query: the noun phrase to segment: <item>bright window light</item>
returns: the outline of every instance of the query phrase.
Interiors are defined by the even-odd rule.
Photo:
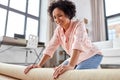
[[[3,36],[4,35],[5,25],[6,19],[6,15],[7,11],[5,9],[1,9],[0,7],[0,36]]]
[[[14,33],[23,34],[24,32],[23,33],[24,29],[24,19],[25,17],[24,16],[13,12],[9,12],[8,24],[7,31],[7,36],[9,36],[14,37]]]
[[[105,0],[106,10],[106,16],[112,15],[115,14],[120,13],[120,0]]]
[[[21,11],[25,12],[26,6],[26,0],[10,0],[10,7]]]
[[[0,0],[0,4],[5,5],[7,6],[8,4],[8,0]]]

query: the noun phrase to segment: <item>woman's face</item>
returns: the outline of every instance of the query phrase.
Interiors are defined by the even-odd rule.
[[[53,18],[56,23],[57,24],[64,28],[69,24],[70,20],[68,17],[69,16],[66,16],[64,12],[58,8],[55,8],[52,13],[53,17]]]

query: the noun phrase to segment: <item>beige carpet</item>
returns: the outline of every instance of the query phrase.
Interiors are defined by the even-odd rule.
[[[120,69],[87,69],[85,70],[71,70],[66,72],[57,79],[55,80],[120,80]],[[54,80],[52,75],[53,75],[54,70],[51,68],[40,68],[32,69],[26,76],[24,73],[25,66],[22,66],[10,64],[0,63],[0,74],[2,74],[13,77],[23,80]],[[7,79],[0,79],[1,80],[15,80],[17,79],[13,79],[8,77],[9,79],[6,78]],[[5,78],[4,76],[1,76],[1,78]]]
[[[19,79],[18,79],[8,76],[0,74],[0,80],[21,80]]]

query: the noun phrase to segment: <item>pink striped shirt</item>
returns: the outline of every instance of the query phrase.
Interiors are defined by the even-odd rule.
[[[89,38],[87,34],[85,25],[84,21],[74,21],[72,20],[69,27],[66,32],[64,32],[62,27],[58,26],[57,27],[54,32],[54,34],[48,45],[47,45],[45,50],[44,50],[43,54],[46,54],[52,57],[54,53],[54,52],[58,47],[60,44],[62,47],[66,52],[70,57],[73,54],[71,53],[73,49],[76,49],[82,51],[80,54],[78,63],[79,63],[91,57],[96,54],[101,54],[101,52],[97,47],[92,44],[90,39]]]

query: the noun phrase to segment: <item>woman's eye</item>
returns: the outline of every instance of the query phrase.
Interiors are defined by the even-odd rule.
[[[53,19],[59,18],[63,16],[64,15],[56,15],[58,16],[53,16]]]
[[[59,17],[62,17],[62,15],[59,15]]]

